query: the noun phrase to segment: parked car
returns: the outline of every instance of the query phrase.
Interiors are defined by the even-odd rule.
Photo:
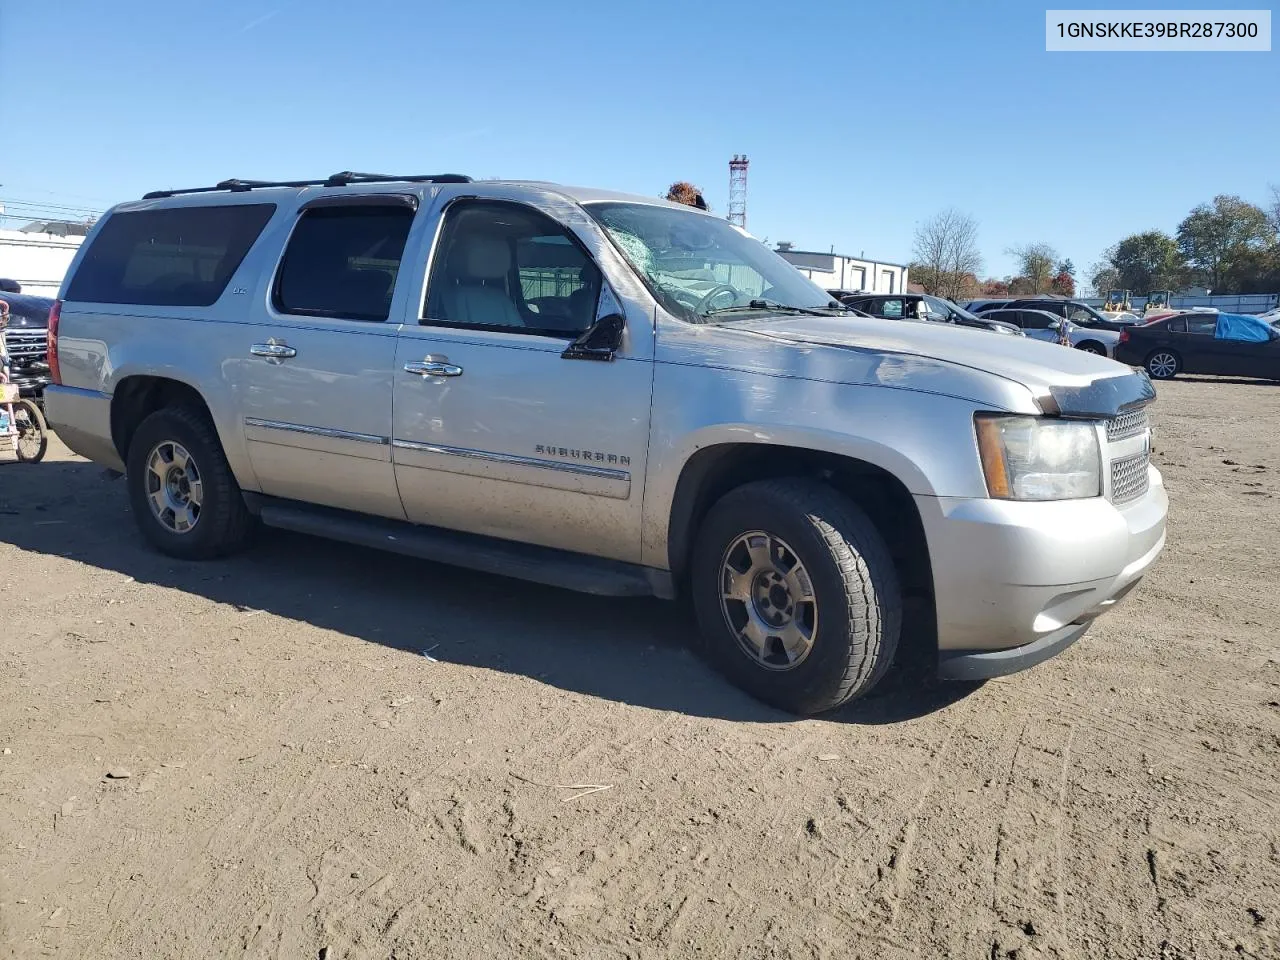
[[[1065,338],[1071,346],[1086,352],[1112,357],[1121,334],[1114,331],[1080,327],[1075,324],[1047,311],[1028,309],[1001,308],[988,310],[982,314],[983,317],[1013,324],[1021,328],[1026,336],[1059,343]]]
[[[1122,362],[1143,367],[1153,379],[1171,379],[1179,373],[1228,375],[1280,380],[1280,330],[1257,316],[1219,313],[1188,312],[1133,327],[1121,332],[1115,357]]]
[[[45,387],[51,382],[47,356],[47,335],[48,319],[54,299],[26,294],[3,292],[0,297],[9,307],[9,322],[2,334],[9,359],[10,382],[18,386],[22,397],[40,401]]]
[[[980,329],[1003,334],[1018,335],[1020,331],[1008,324],[991,321],[974,315],[945,299],[926,294],[842,294],[838,292],[828,291],[847,306],[876,317],[901,320],[919,320],[952,324]]]
[[[239,551],[259,523],[598,594],[691,596],[707,658],[757,698],[800,714],[826,711],[872,689],[890,668],[904,628],[937,652],[938,671],[947,677],[993,677],[1030,666],[1060,652],[1134,587],[1163,548],[1167,501],[1160,473],[1149,463],[1147,408],[1156,395],[1148,378],[1107,359],[1014,337],[977,337],[948,325],[849,319],[822,290],[775,253],[711,214],[660,200],[527,182],[475,181],[456,176],[391,178],[347,173],[312,182],[233,181],[194,191],[163,191],[109,210],[78,249],[51,315],[49,418],[69,448],[125,475],[131,511],[143,536],[158,550],[190,561]]]
[[[1092,330],[1105,330],[1118,331],[1139,320],[1127,321],[1107,317],[1092,307],[1078,301],[1049,297],[1032,297],[1011,299],[999,305],[999,309],[1029,309],[1046,311],[1068,320],[1077,326]],[[985,306],[976,311],[981,315],[990,311],[994,306]]]

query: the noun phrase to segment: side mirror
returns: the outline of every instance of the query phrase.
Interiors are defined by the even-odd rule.
[[[614,359],[616,351],[621,344],[625,328],[625,321],[622,315],[613,313],[601,317],[570,344],[561,355],[563,359],[589,360],[609,362]]]

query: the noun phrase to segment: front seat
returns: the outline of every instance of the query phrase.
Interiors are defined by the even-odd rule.
[[[524,323],[505,286],[511,267],[511,252],[506,240],[498,237],[473,236],[466,239],[451,252],[447,282],[442,292],[443,318],[455,323],[523,327]]]

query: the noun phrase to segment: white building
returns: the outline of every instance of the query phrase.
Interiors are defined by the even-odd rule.
[[[84,239],[85,224],[55,222],[36,222],[28,225],[19,230],[0,229],[0,278],[17,281],[21,285],[23,293],[51,297],[55,297],[65,274],[78,248]]]
[[[906,292],[908,281],[908,267],[901,264],[827,252],[796,251],[787,243],[779,243],[776,251],[814,282],[825,289],[835,289],[876,293],[894,294]]]

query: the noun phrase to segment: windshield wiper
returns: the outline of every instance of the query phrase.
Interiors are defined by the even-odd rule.
[[[832,310],[846,311],[845,306],[833,304],[823,308],[812,308],[802,307],[761,299],[752,299],[748,304],[714,308],[704,311],[703,315],[707,317],[731,312],[760,311],[781,312],[817,316],[828,316]]]

